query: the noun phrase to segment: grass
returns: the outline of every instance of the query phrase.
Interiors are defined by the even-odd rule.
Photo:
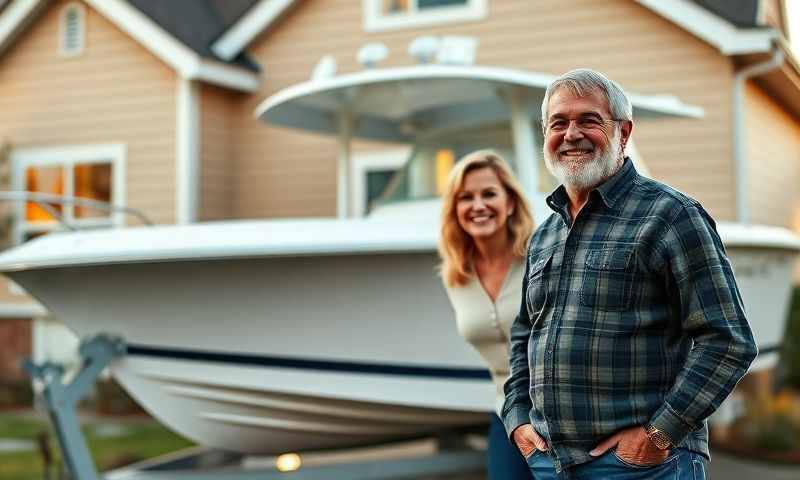
[[[190,446],[190,442],[169,431],[148,417],[138,417],[133,419],[104,418],[87,422],[82,427],[95,463],[100,471],[106,470],[136,461],[153,457]],[[37,437],[45,431],[49,437],[49,444],[55,458],[54,463],[60,465],[60,454],[52,427],[48,419],[27,413],[0,413],[0,439],[27,440],[37,442]],[[44,476],[44,464],[41,453],[37,450],[32,452],[0,453],[0,480],[41,480]],[[98,434],[98,430],[118,425],[121,429],[118,436],[106,437]]]

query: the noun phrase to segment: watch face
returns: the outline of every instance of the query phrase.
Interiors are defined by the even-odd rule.
[[[657,431],[652,434],[652,438],[653,442],[659,449],[666,449],[670,447],[670,441],[663,432]]]
[[[649,426],[646,430],[647,435],[656,447],[663,450],[672,447],[671,442],[664,432],[659,430],[653,426]]]

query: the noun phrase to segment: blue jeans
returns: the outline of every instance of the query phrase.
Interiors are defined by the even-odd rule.
[[[545,453],[537,451],[526,459],[534,478],[538,480],[588,480],[592,479],[631,480],[705,480],[705,456],[683,449],[674,449],[664,462],[656,466],[644,467],[630,464],[619,458],[616,452],[612,450],[592,461],[569,468],[557,474],[550,457]]]
[[[492,413],[491,415],[488,439],[487,463],[488,477],[489,480],[531,480],[531,475],[530,470],[524,458],[516,447],[510,442],[502,422],[496,414]]]

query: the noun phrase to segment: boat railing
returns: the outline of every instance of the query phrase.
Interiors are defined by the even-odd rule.
[[[112,213],[122,213],[135,217],[145,225],[150,226],[154,224],[143,212],[137,209],[113,204],[104,201],[82,197],[20,190],[1,190],[0,195],[0,201],[21,202],[32,202],[41,207],[61,225],[68,230],[74,231],[81,228],[80,224],[70,223],[54,206],[59,205],[72,205],[100,210]]]

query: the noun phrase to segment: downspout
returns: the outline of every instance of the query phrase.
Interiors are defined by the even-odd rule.
[[[736,217],[738,222],[746,225],[750,224],[749,200],[747,176],[747,162],[744,119],[744,89],[747,79],[762,75],[779,67],[783,64],[784,58],[783,52],[775,48],[771,59],[762,63],[749,66],[736,73],[734,78],[733,95],[733,106],[734,126],[733,138],[736,186]]]

